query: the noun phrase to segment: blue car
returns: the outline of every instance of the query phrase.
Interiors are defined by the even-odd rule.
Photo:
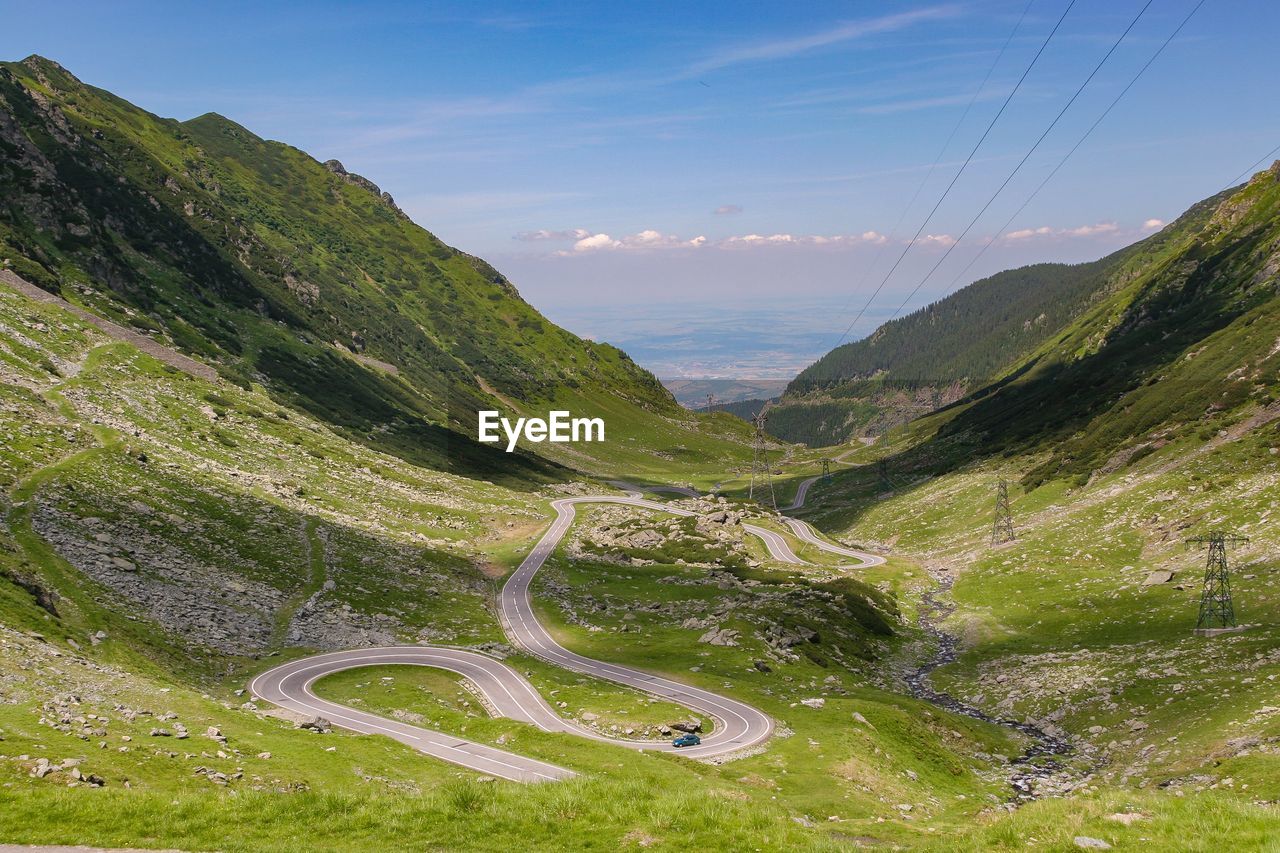
[[[691,733],[687,733],[676,737],[673,741],[673,746],[677,748],[688,746],[692,746],[699,745],[701,741],[698,735]]]

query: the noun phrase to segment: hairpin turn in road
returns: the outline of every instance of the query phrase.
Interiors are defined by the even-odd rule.
[[[495,714],[531,724],[546,732],[564,732],[642,751],[675,751],[671,743],[611,738],[561,718],[521,674],[498,659],[470,650],[440,646],[395,646],[319,654],[283,664],[256,676],[249,685],[252,695],[297,713],[323,717],[336,726],[361,733],[386,735],[429,755],[489,775],[521,782],[555,781],[576,775],[571,770],[431,729],[411,725],[320,698],[311,690],[315,682],[326,675],[352,668],[392,664],[422,665],[455,672],[471,682]],[[765,742],[773,731],[773,721],[761,711],[738,700],[638,669],[597,661],[560,647],[536,618],[529,595],[530,582],[571,528],[578,504],[611,502],[683,516],[695,515],[689,510],[641,498],[634,487],[626,486],[631,494],[564,498],[551,503],[557,517],[503,587],[498,600],[501,623],[512,644],[548,662],[582,674],[609,680],[681,705],[713,719],[715,728],[697,745],[680,749],[680,754],[702,759],[751,748]],[[827,551],[857,558],[866,566],[881,564],[884,558],[823,542],[803,521],[784,519],[799,538]],[[782,535],[757,525],[744,525],[745,530],[761,539],[774,560],[803,564]],[[805,483],[793,508],[802,505],[810,483]],[[669,487],[664,490],[693,494],[691,490]]]

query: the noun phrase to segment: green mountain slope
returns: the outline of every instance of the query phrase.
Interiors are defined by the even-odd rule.
[[[659,382],[613,347],[587,342],[547,322],[487,263],[448,246],[409,220],[379,188],[333,161],[323,164],[285,144],[263,140],[231,121],[211,113],[184,123],[154,116],[104,91],[85,85],[52,61],[35,57],[0,66],[0,256],[29,281],[212,363],[234,382],[264,381],[281,399],[398,454],[443,467],[475,463],[489,449],[469,446],[477,408],[512,408],[545,401],[567,389],[601,393],[655,413],[683,417]]]
[[[884,798],[915,804],[912,819],[947,826],[967,820],[1004,791],[1002,767],[1023,748],[1019,740],[982,721],[951,715],[894,692],[886,660],[912,638],[893,605],[898,585],[914,583],[909,568],[886,564],[866,578],[839,577],[834,561],[806,567],[773,561],[735,516],[778,527],[755,504],[716,502],[723,524],[617,507],[582,507],[572,541],[559,549],[533,585],[539,616],[575,651],[640,666],[760,704],[792,733],[724,768],[674,756],[624,749],[490,715],[454,677],[417,667],[359,669],[316,683],[320,694],[571,767],[582,775],[562,786],[508,783],[438,762],[387,738],[302,730],[242,692],[253,673],[309,651],[427,642],[471,647],[503,657],[528,676],[562,715],[607,731],[654,731],[687,712],[642,693],[578,675],[508,647],[493,605],[496,585],[531,550],[551,519],[550,501],[586,488],[582,483],[513,488],[416,466],[349,440],[315,417],[279,406],[257,384],[245,390],[217,377],[179,369],[107,334],[55,301],[34,299],[0,274],[0,837],[10,841],[240,850],[327,850],[475,849],[477,837],[493,839],[484,849],[628,848],[636,838],[668,839],[674,849],[838,849],[825,824],[793,819],[806,813],[839,814],[869,825],[900,814]],[[665,482],[695,479],[700,466],[729,465],[682,437],[690,453],[661,455],[653,429],[623,437],[619,475]],[[892,839],[919,834],[904,822],[882,829]],[[717,624],[732,638],[719,646],[701,638]],[[719,413],[702,421],[709,432],[734,419]]]
[[[877,378],[902,385],[981,380],[989,376],[1073,318],[1106,281],[1106,273],[1115,259],[1106,258],[1092,263],[1075,265],[1044,263],[1002,272],[981,280],[914,313],[882,325],[867,338],[835,348],[799,374],[789,385],[786,393],[796,395],[861,379]]]
[[[978,393],[955,412],[937,432],[940,440],[978,439],[986,450],[1040,449],[1049,457],[1027,477],[1028,485],[1065,474],[1080,477],[1123,463],[1189,432],[1236,428],[1261,412],[1273,411],[1280,392],[1280,169],[1280,162],[1239,188],[1210,199],[1169,238],[1122,267],[1118,288],[1020,363],[1003,380]]]
[[[1128,282],[1154,256],[1200,228],[1226,193],[1198,204],[1161,232],[1094,262],[1073,265],[1042,263],[1005,271],[976,282],[924,308],[883,325],[865,339],[837,347],[800,373],[787,387],[782,404],[776,407],[770,431],[779,437],[816,446],[842,443],[855,433],[874,433],[899,425],[904,417],[915,417],[951,403],[1001,375],[1088,310]]]
[[[816,526],[847,541],[879,543],[899,558],[917,559],[936,583],[925,597],[906,599],[953,647],[931,676],[933,687],[989,715],[1024,721],[1071,743],[1078,768],[1065,784],[1070,794],[1028,805],[983,827],[967,849],[1000,849],[1034,843],[1069,850],[1085,835],[1121,849],[1151,844],[1164,849],[1198,849],[1194,827],[1216,820],[1245,849],[1265,849],[1280,823],[1280,720],[1275,699],[1280,670],[1280,595],[1277,591],[1280,495],[1280,167],[1280,163],[1199,207],[1169,240],[1127,260],[1110,291],[986,387],[864,449],[829,480],[815,483],[802,514]],[[1226,550],[1238,630],[1213,636],[1195,635],[1206,569],[1206,548],[1193,540],[1216,530],[1239,536]],[[1007,482],[1014,539],[992,536],[999,480]]]
[[[902,473],[931,474],[952,470],[985,456],[1030,455],[1039,461],[1022,476],[1027,488],[1058,478],[1079,482],[1118,469],[1189,435],[1208,441],[1216,435],[1268,427],[1280,412],[1280,173],[1280,161],[1245,184],[1200,203],[1156,240],[1138,244],[1112,269],[1107,290],[1070,323],[1025,356],[1006,365],[993,380],[956,401],[888,435],[892,460]]]

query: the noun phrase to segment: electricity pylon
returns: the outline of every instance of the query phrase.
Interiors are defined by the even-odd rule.
[[[829,480],[831,476],[830,469],[830,460],[826,459],[822,459],[822,480]]]
[[[1212,531],[1207,535],[1188,539],[1187,543],[1208,544],[1206,568],[1196,629],[1220,629],[1237,627],[1231,590],[1229,569],[1226,557],[1226,545],[1248,542],[1247,538],[1227,534],[1222,531]]]
[[[1009,499],[1007,482],[1001,477],[998,482],[996,505],[992,533],[991,544],[994,545],[1015,540],[1011,509]]]
[[[706,413],[713,413],[715,404],[715,398],[713,393],[708,393],[706,399]]]
[[[776,500],[772,480],[772,473],[767,456],[765,426],[767,419],[768,403],[752,420],[755,428],[754,451],[749,492],[749,498],[753,500],[758,483],[762,493],[767,486],[769,503],[776,512],[777,508]]]

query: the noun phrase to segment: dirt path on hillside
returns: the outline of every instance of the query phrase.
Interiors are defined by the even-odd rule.
[[[61,297],[48,292],[24,280],[9,270],[0,270],[0,282],[16,290],[24,296],[35,301],[57,305],[94,326],[113,339],[130,344],[157,359],[192,376],[210,381],[218,379],[214,369],[174,350],[138,332],[128,329],[69,302]]]

